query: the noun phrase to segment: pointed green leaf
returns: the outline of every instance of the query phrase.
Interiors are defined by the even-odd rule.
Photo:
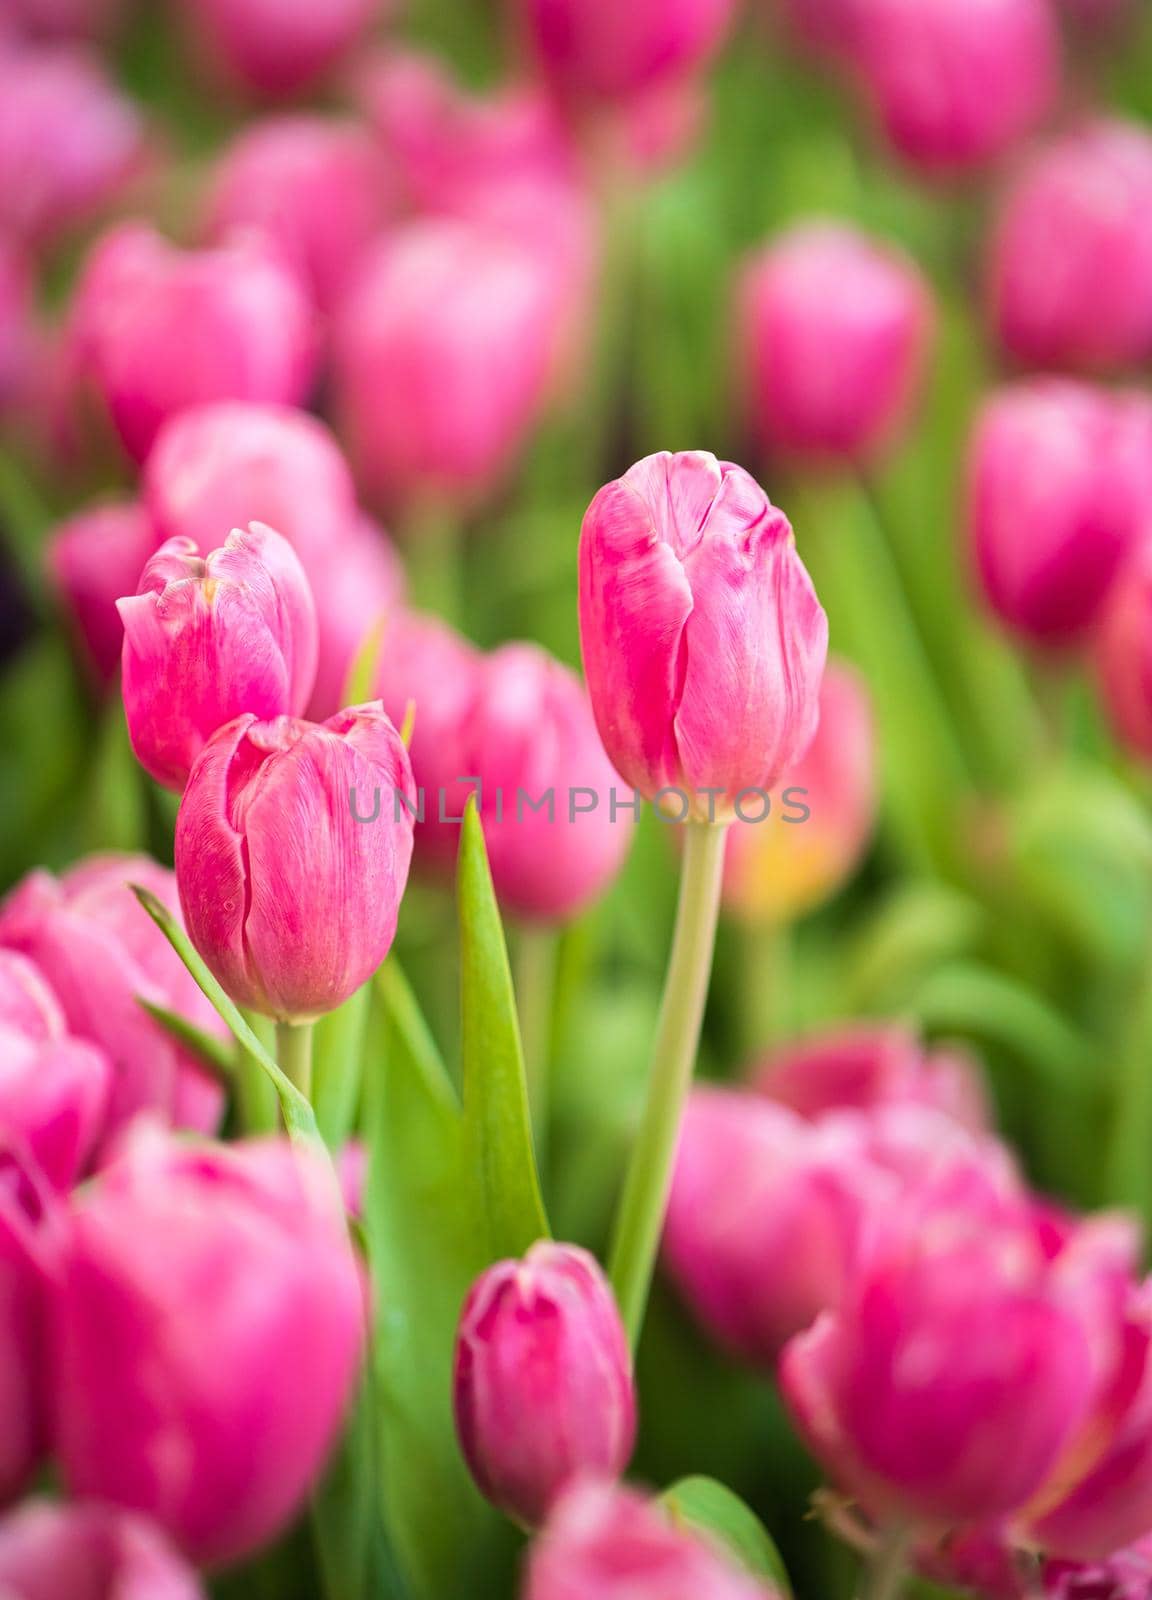
[[[739,1497],[716,1480],[701,1476],[682,1478],[660,1497],[676,1523],[715,1541],[747,1571],[766,1580],[783,1596],[791,1596],[792,1590],[788,1574],[775,1544],[759,1519]]]
[[[137,1003],[166,1032],[183,1048],[195,1056],[206,1070],[227,1084],[234,1078],[237,1061],[228,1046],[179,1015],[138,995]]]

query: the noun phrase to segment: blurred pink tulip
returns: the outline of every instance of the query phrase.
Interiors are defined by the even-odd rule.
[[[209,240],[217,243],[247,228],[264,235],[300,273],[320,310],[333,310],[390,213],[392,184],[383,154],[367,130],[352,121],[305,114],[272,116],[243,128],[220,159],[212,178],[207,203],[206,227]]]
[[[325,558],[311,558],[309,580],[315,602],[319,632],[319,667],[307,716],[319,722],[334,714],[346,702],[349,677],[364,645],[378,629],[383,650],[406,594],[406,579],[399,556],[383,530],[371,518],[361,517],[351,526],[338,547]],[[397,726],[403,725],[402,711]]]
[[[1045,1600],[1145,1600],[1152,1591],[1152,1536],[1095,1562],[1085,1563],[1053,1559],[1044,1562],[1042,1588]]]
[[[14,1146],[0,1142],[0,1404],[3,1408],[4,1426],[0,1433],[0,1503],[6,1504],[24,1491],[47,1453],[50,1440],[50,1378],[46,1356],[48,1308],[55,1289],[65,1235],[61,1205],[35,1164]]]
[[[987,602],[1005,624],[1039,646],[1053,648],[1076,646],[1093,627],[1126,555],[1152,527],[1152,404],[1140,394],[1112,395],[1065,379],[1023,381],[992,393],[977,419],[969,462],[969,538],[975,566]]]
[[[94,40],[102,38],[109,33],[118,19],[122,8],[121,0],[8,0],[11,17],[17,33],[33,39],[52,40]]]
[[[105,1053],[92,1043],[70,1036],[41,1040],[29,1036],[4,1017],[0,1019],[0,1137],[27,1150],[52,1186],[65,1191],[85,1175],[105,1122],[113,1070]]]
[[[467,499],[486,491],[508,468],[544,408],[558,359],[558,326],[567,283],[550,252],[539,251],[495,228],[448,217],[406,224],[376,249],[336,319],[333,378],[336,409],[363,487],[376,500],[403,503]]]
[[[293,404],[306,398],[312,382],[315,353],[313,313],[296,274],[259,239],[246,238],[212,249],[183,252],[143,224],[126,224],[105,235],[88,258],[75,292],[69,328],[74,370],[104,404],[128,454],[141,462],[167,419],[191,406],[224,399]]]
[[[212,734],[246,711],[263,720],[303,713],[316,683],[317,627],[313,598],[299,560],[286,540],[262,523],[252,523],[245,533],[234,529],[223,546],[202,557],[195,542],[180,537],[167,541],[145,566],[134,595],[117,603],[124,630],[122,681],[125,712],[133,749],[139,761],[156,781],[180,793],[199,754]]]
[[[668,790],[677,816],[729,818],[749,792],[758,817],[766,795],[803,756],[815,733],[828,623],[796,550],[789,522],[747,473],[704,452],[649,456],[599,492],[585,516],[580,543],[580,624],[585,673],[600,735],[617,771],[648,800]]]
[[[27,49],[0,44],[0,235],[33,248],[51,243],[71,227],[88,219],[118,194],[143,163],[143,125],[135,106],[119,91],[96,58],[73,48]]]
[[[66,1021],[60,1004],[45,977],[31,960],[15,951],[0,947],[0,1022],[36,1042],[62,1039],[66,1032]]]
[[[157,547],[157,538],[149,517],[137,501],[115,501],[83,511],[57,526],[50,535],[44,559],[87,667],[98,686],[105,686],[115,679],[123,650],[124,630],[117,609],[118,597],[135,590],[143,568]]]
[[[408,756],[395,729],[376,702],[346,709],[319,725],[284,717],[267,722],[246,714],[224,727],[207,743],[191,774],[176,822],[175,861],[182,908],[192,942],[236,1003],[285,1020],[311,1019],[338,1007],[371,976],[391,948],[412,850],[413,781]]]
[[[1061,82],[1059,34],[1050,0],[934,0],[851,0],[849,48],[852,62],[888,140],[909,163],[929,173],[953,173],[982,165],[1002,154],[1036,126],[1055,103]]]
[[[1037,150],[1025,161],[1007,193],[991,241],[988,268],[988,295],[991,319],[1006,351],[1025,365],[1103,372],[1141,365],[1152,356],[1152,134],[1139,124],[1100,120],[1078,127]]]
[[[737,1567],[719,1547],[677,1524],[659,1505],[632,1490],[592,1478],[575,1485],[559,1499],[545,1527],[531,1548],[522,1600],[642,1600],[778,1600],[775,1592]]]
[[[779,0],[779,7],[792,34],[798,41],[810,49],[833,60],[845,58],[848,54],[852,33],[855,0]]]
[[[206,55],[222,74],[241,87],[262,96],[284,98],[299,94],[317,83],[358,44],[384,9],[382,0],[327,0],[320,6],[313,0],[183,0],[185,11]]]
[[[518,0],[528,47],[550,85],[565,99],[619,101],[657,85],[682,78],[708,61],[719,49],[735,17],[738,0],[638,0],[626,8],[607,0]]]
[[[9,413],[17,411],[30,396],[29,391],[34,386],[35,366],[39,354],[35,320],[32,276],[28,261],[6,241],[0,239],[0,417],[6,420]]]
[[[219,1086],[139,1005],[143,999],[179,1015],[216,1038],[225,1037],[224,1027],[180,960],[130,891],[131,882],[145,886],[179,918],[174,875],[144,856],[92,856],[57,879],[42,871],[30,873],[0,905],[0,945],[28,954],[51,983],[72,1032],[100,1047],[112,1062],[113,1078],[104,1145],[140,1110],[158,1112],[177,1126],[211,1132],[219,1121],[223,1097]]]
[[[318,1157],[280,1140],[224,1146],[179,1143],[147,1125],[128,1139],[117,1162],[75,1198],[64,1271],[54,1306],[56,1451],[69,1491],[153,1517],[193,1561],[214,1566],[257,1550],[290,1523],[320,1472],[354,1390],[365,1321],[364,1289],[333,1186]]]
[[[482,1493],[520,1522],[535,1526],[542,1522],[559,1493],[575,1478],[588,1474],[618,1476],[627,1465],[635,1438],[636,1414],[629,1347],[612,1291],[594,1257],[577,1247],[540,1241],[521,1260],[500,1261],[485,1271],[470,1290],[459,1324],[454,1365],[454,1408],[460,1445]]]
[[[760,823],[737,822],[730,832],[724,867],[723,898],[727,913],[748,924],[773,924],[797,918],[832,897],[852,877],[868,847],[875,821],[878,799],[876,732],[870,695],[863,678],[845,663],[830,661],[820,690],[818,730],[805,756],[783,777],[780,798],[790,795],[808,814],[801,820],[788,821],[789,809]]]
[[[901,252],[839,223],[809,223],[794,228],[755,257],[743,273],[737,324],[740,346],[748,350],[748,400],[753,428],[766,450],[855,462],[882,453],[908,422],[921,387],[933,331],[934,313],[930,289],[916,265]]]
[[[30,1500],[0,1520],[0,1591],[14,1600],[204,1600],[205,1593],[194,1572],[151,1524],[137,1517],[106,1506],[94,1504],[58,1504],[45,1500]]]
[[[1094,643],[1098,680],[1105,708],[1118,740],[1142,761],[1152,759],[1152,543],[1140,544],[1124,565],[1105,606]]]

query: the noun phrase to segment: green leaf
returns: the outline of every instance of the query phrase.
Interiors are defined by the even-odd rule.
[[[411,1593],[398,1567],[381,1518],[379,1440],[376,1418],[378,1411],[373,1374],[368,1372],[341,1441],[312,1503],[312,1527],[316,1556],[326,1600],[409,1600]]]
[[[759,1519],[741,1499],[715,1479],[699,1476],[683,1478],[666,1490],[660,1498],[677,1524],[704,1535],[722,1546],[725,1552],[747,1571],[766,1580],[784,1596],[791,1596],[792,1590],[788,1574],[775,1544]]]
[[[360,1097],[365,1031],[371,995],[370,985],[364,985],[340,1007],[317,1022],[314,1044],[313,1102],[319,1129],[330,1149],[338,1150],[353,1132]]]
[[[1039,994],[996,970],[973,963],[956,963],[937,972],[921,987],[911,1007],[923,1026],[936,1033],[956,1034],[1006,1048],[1042,1077],[1066,1090],[1090,1086],[1097,1059],[1096,1051],[1085,1036],[1079,1032]]]
[[[230,1083],[235,1076],[236,1062],[233,1052],[228,1046],[179,1015],[159,1005],[137,996],[137,1004],[151,1016],[153,1020],[181,1046],[195,1056],[206,1069],[225,1083]]]
[[[387,622],[386,617],[381,616],[367,631],[354,657],[345,682],[341,704],[347,706],[364,704],[373,698],[379,662],[383,646]]]
[[[131,885],[137,899],[167,939],[198,985],[248,1055],[260,1064],[276,1087],[288,1133],[295,1140],[314,1145],[321,1143],[319,1131],[311,1105],[285,1075],[254,1033],[238,1008],[227,995],[167,909],[150,891],[139,885]]]
[[[461,998],[464,1118],[469,1160],[478,1177],[480,1205],[487,1224],[491,1257],[519,1256],[536,1240],[549,1234],[535,1163],[528,1096],[518,1020],[504,936],[474,797],[470,797],[465,809],[459,855],[457,884],[461,947]]]

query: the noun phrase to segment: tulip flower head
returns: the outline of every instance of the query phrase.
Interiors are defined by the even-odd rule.
[[[399,555],[383,529],[371,518],[363,515],[346,532],[337,550],[321,557],[309,552],[309,581],[316,607],[319,642],[319,661],[315,686],[308,710],[309,719],[319,722],[342,707],[351,672],[369,636],[388,639],[405,598],[406,577]],[[395,719],[400,727],[404,719],[403,708]]]
[[[51,1428],[49,1378],[44,1357],[48,1334],[47,1315],[58,1277],[66,1223],[61,1205],[33,1158],[10,1141],[0,1144],[0,1396],[6,1421],[0,1440],[0,1504],[9,1502],[25,1490],[49,1449]]]
[[[195,1573],[158,1529],[146,1520],[111,1507],[94,1504],[60,1504],[32,1499],[0,1520],[0,1591],[23,1600],[66,1600],[82,1596],[97,1600],[204,1600],[205,1593]]]
[[[314,688],[317,663],[317,624],[312,596],[299,560],[285,539],[260,523],[252,523],[246,531],[233,530],[224,546],[202,557],[193,541],[179,538],[167,541],[145,567],[134,596],[117,602],[124,629],[122,677],[125,712],[134,751],[143,766],[158,782],[181,793],[197,757],[212,734],[246,711],[264,720],[303,713]]]
[[[320,6],[313,0],[183,0],[184,9],[204,51],[221,74],[237,86],[261,96],[279,99],[295,95],[315,85],[357,44],[382,8],[381,0],[327,0]]]
[[[703,452],[649,456],[599,492],[584,519],[580,548],[580,626],[585,675],[600,736],[616,769],[635,790],[661,806],[675,806],[679,820],[729,820],[750,794],[746,809],[759,816],[767,792],[803,757],[815,732],[827,641],[827,620],[798,555],[789,522],[745,471]]]
[[[137,501],[119,501],[91,508],[58,525],[50,534],[45,559],[54,588],[61,599],[83,660],[97,686],[104,687],[113,681],[120,666],[125,632],[116,606],[120,597],[135,590],[141,573],[158,542],[150,520]]]
[[[1152,546],[1140,544],[1126,562],[1104,608],[1094,643],[1098,681],[1104,705],[1114,730],[1124,747],[1141,760],[1152,760]]]

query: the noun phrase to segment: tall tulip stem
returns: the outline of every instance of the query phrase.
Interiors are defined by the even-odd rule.
[[[278,1064],[284,1073],[306,1098],[311,1099],[314,1024],[310,1022],[294,1023],[281,1021],[276,1024],[276,1054]]]
[[[907,1528],[896,1525],[884,1532],[874,1556],[861,1593],[861,1600],[898,1600],[904,1585],[910,1540]]]
[[[610,1276],[631,1341],[635,1347],[643,1321],[670,1188],[680,1122],[693,1075],[713,958],[727,826],[691,822],[687,827],[675,930],[649,1076],[647,1097],[617,1216],[610,1262]]]

